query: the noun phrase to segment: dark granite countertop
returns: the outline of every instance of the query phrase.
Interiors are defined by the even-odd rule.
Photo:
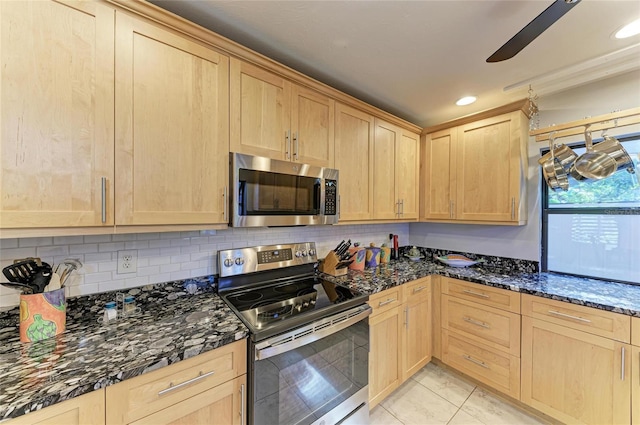
[[[572,276],[554,273],[525,273],[518,271],[512,272],[508,270],[485,267],[478,265],[466,268],[456,268],[426,260],[415,262],[408,260],[400,260],[381,265],[375,269],[360,271],[349,270],[347,275],[339,277],[324,275],[326,279],[338,284],[345,285],[368,294],[372,294],[420,278],[435,274],[538,296],[632,316],[640,317],[640,286]]]
[[[20,343],[17,327],[19,311],[15,309],[0,316],[0,420],[18,416],[119,382],[248,337],[248,330],[236,316],[216,294],[211,279],[191,280],[193,295],[184,290],[184,281],[149,286],[125,291],[134,294],[142,312],[131,317],[119,319],[106,325],[98,323],[105,301],[112,300],[115,294],[105,294],[68,300],[67,327],[65,332],[54,338],[35,343]]]

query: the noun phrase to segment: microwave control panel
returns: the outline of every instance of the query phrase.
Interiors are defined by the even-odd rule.
[[[337,181],[335,180],[325,179],[325,210],[324,215],[336,215],[337,201]]]

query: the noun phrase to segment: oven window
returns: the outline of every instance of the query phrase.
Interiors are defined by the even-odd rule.
[[[310,424],[317,420],[366,386],[368,382],[369,333],[367,320],[363,320],[347,328],[312,343],[254,363],[254,398],[253,423],[266,425],[281,424]]]
[[[320,211],[320,179],[311,177],[299,176],[244,169],[239,169],[239,176],[239,207],[240,215],[250,216],[255,215],[317,215]]]

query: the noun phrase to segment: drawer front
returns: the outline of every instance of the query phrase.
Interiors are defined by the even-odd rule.
[[[632,320],[632,331],[631,344],[640,347],[640,317],[633,317]],[[639,420],[640,422],[640,417]]]
[[[403,300],[406,302],[413,300],[424,299],[428,298],[431,292],[431,281],[430,276],[426,278],[418,279],[402,285],[403,291]]]
[[[493,348],[518,357],[520,356],[520,315],[499,309],[476,304],[472,302],[442,294],[442,327],[449,330],[454,331],[468,339],[487,345]]]
[[[631,317],[624,315],[549,299],[530,295],[522,295],[522,314],[527,316],[562,325],[567,327],[627,343],[630,343],[631,327]]]
[[[234,378],[246,373],[246,341],[242,340],[166,367],[122,382],[106,388],[107,423],[128,423],[142,418],[167,407],[173,405]]]
[[[465,337],[456,333],[442,329],[442,361],[446,364],[485,384],[517,399],[520,399],[520,359],[510,355],[470,341]]]
[[[520,313],[520,293],[479,284],[443,277],[442,280],[442,293],[478,303],[488,306],[510,311],[516,313]]]
[[[401,286],[397,286],[370,296],[368,302],[372,309],[372,316],[397,307],[403,303],[403,292]]]

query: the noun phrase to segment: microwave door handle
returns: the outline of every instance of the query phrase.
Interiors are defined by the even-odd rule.
[[[315,198],[318,214],[322,214],[324,212],[323,209],[321,202],[321,185],[322,183],[319,179],[314,186],[314,192]]]
[[[246,181],[240,181],[239,183],[238,196],[238,215],[242,216],[246,215],[245,204],[245,199]]]

